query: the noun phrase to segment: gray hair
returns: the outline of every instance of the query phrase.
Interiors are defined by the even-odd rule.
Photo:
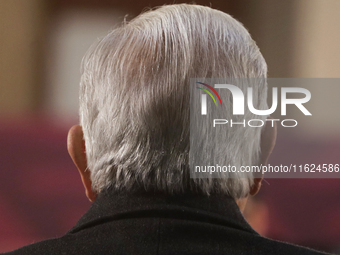
[[[207,194],[216,193],[226,193],[237,199],[247,195],[253,183],[253,177],[239,178],[196,179],[190,177],[189,169],[190,129],[190,77],[241,77],[266,78],[267,66],[258,48],[243,25],[227,14],[211,8],[197,5],[180,4],[165,6],[144,13],[115,29],[91,48],[83,59],[80,92],[80,121],[83,128],[87,155],[88,168],[91,173],[92,189],[98,192],[102,189],[111,186],[120,190],[130,190],[138,187],[170,193],[190,191]],[[229,143],[236,146],[234,151],[225,151],[229,154],[240,152],[230,157],[230,165],[233,161],[257,164],[259,155],[261,129],[255,128],[246,131],[238,129],[231,136],[227,128],[225,136]],[[262,83],[254,94],[259,95],[254,104],[259,109],[266,109],[266,84]],[[246,154],[238,151],[248,146]],[[238,148],[235,141],[244,141]]]

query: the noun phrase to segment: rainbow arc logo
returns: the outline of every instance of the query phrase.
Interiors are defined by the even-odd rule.
[[[206,94],[202,94],[201,102],[202,104],[201,113],[202,115],[206,115],[207,113],[207,98]],[[219,101],[221,106],[222,106],[222,102],[220,97],[216,90],[211,86],[207,84],[201,82],[197,82],[197,83],[202,85],[206,87],[212,91],[217,97]],[[197,88],[205,92],[211,97],[215,104],[216,107],[217,105],[217,103],[214,97],[211,92],[204,88],[198,87]]]
[[[207,84],[201,82],[197,82],[197,83],[205,86],[214,92],[216,96],[217,96],[222,107],[222,102],[220,97],[216,90],[211,86]],[[213,100],[216,106],[217,106],[216,100],[215,99],[211,93],[206,89],[198,87],[197,88],[202,90],[206,92]]]

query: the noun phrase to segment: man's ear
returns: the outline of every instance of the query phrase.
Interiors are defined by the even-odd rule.
[[[92,203],[96,198],[97,194],[93,192],[91,187],[92,183],[90,177],[90,171],[88,171],[87,166],[86,153],[85,146],[85,142],[83,138],[83,133],[81,125],[74,125],[69,131],[67,139],[67,145],[68,151],[71,157],[79,172],[82,181],[86,191],[86,195]]]
[[[273,150],[275,146],[277,134],[277,127],[275,122],[273,121],[266,121],[266,124],[261,134],[261,147],[260,164],[264,165],[268,165],[267,164],[269,157]],[[263,177],[259,178],[255,178],[254,180],[254,184],[251,189],[249,194],[251,195],[255,195],[259,190],[260,189]],[[271,119],[270,115],[267,119]]]

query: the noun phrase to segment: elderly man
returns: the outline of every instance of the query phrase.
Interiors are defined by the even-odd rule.
[[[262,237],[251,228],[242,215],[248,196],[256,194],[261,186],[261,177],[229,175],[219,178],[191,178],[189,165],[190,145],[190,125],[195,123],[192,117],[201,112],[190,109],[190,79],[197,77],[204,78],[243,77],[265,79],[267,71],[266,64],[258,48],[245,28],[237,21],[225,13],[204,6],[182,4],[165,6],[145,13],[111,32],[90,50],[84,58],[80,92],[80,114],[81,124],[71,128],[68,138],[68,150],[78,169],[88,197],[93,203],[90,209],[68,233],[62,237],[44,241],[24,247],[9,254],[173,254],[322,254],[315,251]],[[216,150],[215,157],[230,165],[246,165],[265,164],[274,146],[276,135],[275,127],[268,125],[262,128],[245,128],[241,125],[233,128],[226,128],[214,146]],[[266,109],[266,82],[254,86],[254,103],[258,109]],[[195,144],[203,148],[210,148],[205,139],[198,137]],[[224,112],[231,108],[232,101],[224,96]],[[211,123],[207,123],[202,129],[211,129]]]

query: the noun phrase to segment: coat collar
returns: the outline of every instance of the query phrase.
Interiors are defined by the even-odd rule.
[[[163,218],[173,218],[194,220],[212,223],[234,228],[258,235],[247,222],[240,211],[238,206],[233,198],[227,195],[216,194],[208,196],[200,194],[187,193],[170,195],[161,193],[141,191],[129,192],[115,191],[111,188],[101,191],[89,209],[72,229],[67,233],[75,233],[83,229],[107,222],[129,218],[154,217]]]

